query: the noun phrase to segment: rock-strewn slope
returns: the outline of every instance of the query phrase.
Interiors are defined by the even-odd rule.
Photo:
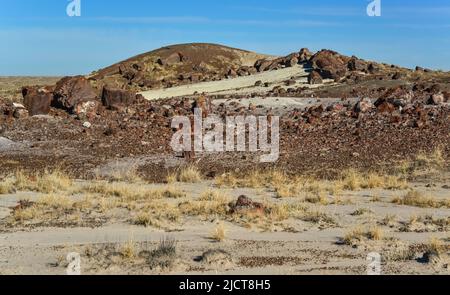
[[[194,43],[169,46],[136,56],[93,73],[89,78],[96,86],[101,87],[106,84],[120,88],[132,90],[145,90],[199,82],[202,81],[209,81],[222,79],[229,75],[242,74],[252,72],[253,65],[259,59],[268,58],[268,56],[252,52],[219,45],[202,43]]]

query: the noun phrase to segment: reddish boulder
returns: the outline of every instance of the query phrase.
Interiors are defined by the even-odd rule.
[[[90,118],[94,117],[97,113],[100,103],[97,101],[89,101],[87,102],[82,102],[77,104],[74,109],[74,113],[78,115],[80,117],[86,118]]]
[[[29,112],[28,111],[23,104],[13,103],[12,106],[13,111],[13,115],[16,119],[20,119],[25,118],[29,116]]]
[[[395,72],[397,73],[393,74],[392,79],[395,80],[400,80],[405,78],[407,76],[404,73],[400,72]]]
[[[290,80],[286,80],[285,83],[286,86],[291,86],[296,84],[296,80],[294,79],[288,79]]]
[[[252,75],[257,73],[258,72],[256,68],[252,66],[248,68],[248,72]]]
[[[23,99],[25,108],[28,110],[29,115],[33,116],[36,115],[44,115],[49,113],[51,104],[53,99],[53,93],[51,87],[41,87],[34,86],[30,87],[23,87],[22,90]]]
[[[446,91],[445,91],[441,94],[443,94],[445,102],[448,102],[450,99],[450,92]]]
[[[229,77],[233,77],[233,78],[237,76],[237,74],[236,70],[232,69],[230,69],[227,74]]]
[[[351,71],[366,71],[367,69],[367,63],[362,60],[355,57],[352,57],[350,61],[348,63],[348,69]]]
[[[94,89],[90,84],[86,78],[82,76],[77,76],[73,77],[66,77],[57,82],[55,89],[54,94],[53,106],[64,109],[68,111],[73,112],[76,105],[82,102],[93,101],[97,99],[97,95]]]
[[[323,82],[322,76],[320,75],[319,71],[315,70],[314,70],[309,74],[308,79],[308,83],[312,85],[315,84],[322,84]]]
[[[344,106],[342,104],[338,103],[334,103],[330,105],[326,108],[326,111],[331,112],[339,112],[343,110],[344,108]]]
[[[2,115],[3,115],[7,116],[11,114],[11,108],[1,97],[0,99],[0,119]]]
[[[431,105],[439,105],[444,103],[445,99],[443,94],[441,93],[439,94],[435,94],[431,95],[427,103]]]
[[[379,73],[381,69],[380,69],[379,65],[378,65],[374,63],[370,63],[368,67],[368,72],[371,74],[375,74]]]
[[[358,113],[362,112],[363,113],[367,112],[372,109],[374,105],[373,104],[369,98],[363,98],[355,105],[354,110],[354,111]]]
[[[203,77],[202,74],[198,73],[194,73],[190,75],[189,80],[194,83],[196,83],[201,81]]]
[[[102,98],[102,102],[105,107],[111,109],[115,109],[128,106],[132,104],[136,101],[136,93],[133,92],[120,89],[116,89],[105,87],[103,89]]]
[[[394,105],[386,101],[377,106],[377,108],[378,112],[383,113],[393,113],[395,110],[396,109]]]
[[[319,69],[323,78],[325,78],[337,80],[341,78],[346,75],[349,58],[339,54],[336,52],[329,50],[322,50],[314,55],[310,60],[310,61],[314,69]]]
[[[119,72],[122,76],[124,78],[130,81],[134,79],[137,73],[136,69],[131,66],[130,64],[124,64],[126,63],[119,65]]]
[[[267,71],[272,64],[272,61],[263,59],[256,61],[256,62],[254,66],[257,70],[259,72]]]
[[[299,55],[298,53],[294,53],[289,55],[284,59],[283,63],[285,67],[292,67],[298,64],[299,62]]]
[[[231,214],[249,214],[264,215],[266,210],[265,206],[261,203],[255,202],[249,198],[243,195],[241,195],[235,203],[233,202],[229,204],[230,209],[229,212]]]
[[[176,53],[172,53],[172,54],[165,58],[161,58],[157,61],[160,65],[165,66],[171,66],[184,61],[185,59],[183,55],[181,53],[177,52]]]
[[[299,62],[306,62],[310,60],[310,59],[313,55],[309,50],[308,48],[302,48],[299,53],[299,58],[298,56]]]

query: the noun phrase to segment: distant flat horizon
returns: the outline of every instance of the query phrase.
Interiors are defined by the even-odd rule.
[[[55,75],[49,74],[51,75],[6,75],[0,74],[0,78],[11,77],[46,77],[50,78],[55,77],[74,76],[79,75],[88,75],[94,72],[107,67],[123,61],[136,56],[161,48],[178,45],[185,44],[193,44],[191,43],[182,43],[180,44],[172,44],[164,45],[160,47],[151,49],[125,58],[121,60],[114,61],[109,64],[93,70],[89,72],[85,73],[73,73],[65,74],[63,73]],[[346,54],[340,51],[339,53],[350,56],[354,55],[360,58],[368,61],[372,61],[380,63],[392,64],[398,66],[408,68],[412,70],[417,66],[423,66],[419,64],[411,67],[406,67],[398,64],[366,58],[361,57],[356,54]],[[279,55],[269,54],[265,52],[257,52],[243,48],[237,48],[224,44],[220,44],[214,43],[214,44],[227,47],[254,52],[259,54],[263,54],[277,56],[285,56],[294,52],[294,51]],[[332,48],[322,48],[317,50],[312,50],[313,53],[323,49],[333,50],[337,51]],[[437,69],[429,68],[435,71],[443,69]],[[298,51],[304,47],[299,47]],[[205,42],[195,42],[198,43],[207,43]]]

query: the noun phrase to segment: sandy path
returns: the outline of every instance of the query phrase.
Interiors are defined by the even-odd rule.
[[[162,89],[146,91],[141,93],[146,99],[150,100],[188,95],[192,95],[196,92],[201,93],[203,92],[212,93],[224,92],[237,89],[253,87],[257,81],[275,83],[279,83],[289,79],[292,77],[304,77],[308,75],[303,66],[299,65],[283,69],[255,74],[250,76],[240,77],[218,81],[204,82],[194,84]]]

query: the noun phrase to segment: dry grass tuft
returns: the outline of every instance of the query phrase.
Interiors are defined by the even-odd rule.
[[[224,202],[228,200],[229,198],[225,193],[219,190],[208,189],[208,190],[203,192],[198,199],[198,201],[222,201]]]
[[[36,175],[36,191],[44,193],[51,193],[55,192],[68,190],[72,187],[73,183],[71,179],[68,175],[63,172],[59,170],[55,170],[51,172],[46,171],[42,174]]]
[[[429,242],[426,246],[427,251],[438,254],[439,255],[445,253],[448,249],[449,247],[444,244],[441,240],[435,237],[432,237]]]
[[[336,220],[330,216],[323,212],[317,211],[307,211],[299,218],[302,220],[306,222],[316,223],[321,224],[325,224],[331,226],[336,226],[337,224]]]
[[[403,197],[397,197],[393,198],[392,202],[399,205],[403,205],[419,207],[424,208],[450,208],[450,200],[439,200],[434,197],[425,195],[420,192],[415,190],[411,190],[406,193]]]
[[[177,173],[169,173],[166,177],[166,181],[168,184],[172,184],[177,182]]]
[[[12,220],[9,220],[10,223],[18,222],[22,224],[27,223],[35,223],[43,225],[56,226],[61,225],[65,226],[68,222],[71,224],[81,222],[80,217],[83,212],[87,214],[96,206],[89,195],[80,200],[77,200],[71,197],[65,195],[61,195],[54,193],[49,194],[41,197],[34,203],[24,201],[25,206],[22,206],[14,210],[12,214]]]
[[[397,173],[403,175],[416,176],[425,175],[425,176],[429,174],[433,175],[443,170],[446,166],[446,162],[443,151],[441,147],[436,147],[433,151],[429,152],[421,152],[411,161],[404,161],[398,166],[396,168]]]
[[[157,249],[153,250],[150,255],[149,260],[149,265],[151,269],[155,269],[168,270],[172,269],[175,266],[177,257],[176,248],[177,243],[175,239],[168,238],[164,237],[166,238],[161,239],[160,243]]]
[[[352,169],[350,169],[343,172],[340,178],[335,180],[328,180],[318,179],[311,177],[297,176],[293,177],[276,170],[271,170],[262,172],[254,171],[247,175],[236,175],[231,173],[223,174],[215,179],[216,185],[220,187],[225,186],[233,187],[264,188],[273,188],[278,198],[312,198],[313,202],[322,202],[325,195],[337,196],[344,190],[351,190],[381,188],[395,190],[408,188],[407,181],[399,176],[387,175],[382,175],[374,173],[365,174]]]
[[[361,208],[357,209],[349,215],[356,216],[361,216],[367,214],[371,214],[374,212],[369,209],[365,208]]]
[[[226,237],[226,229],[223,223],[220,223],[213,231],[211,234],[210,238],[215,241],[220,242],[224,241]]]
[[[178,207],[182,214],[193,216],[201,216],[205,217],[210,216],[226,216],[228,211],[228,204],[229,202],[224,199],[222,200],[218,200],[208,201],[198,200],[192,201],[188,201],[180,203]]]
[[[201,182],[203,178],[201,173],[198,167],[194,166],[191,165],[182,169],[179,172],[177,176],[177,180],[181,182],[188,183],[196,183]]]
[[[380,225],[389,226],[393,226],[393,225],[397,219],[397,216],[392,214],[386,214],[384,218],[379,222]]]
[[[342,177],[342,181],[344,189],[348,190],[353,191],[361,189],[371,189],[380,188],[392,190],[397,190],[406,189],[408,186],[406,180],[398,176],[390,175],[382,175],[374,173],[364,174],[357,171],[353,169],[350,169],[343,172]]]
[[[178,187],[172,185],[168,185],[162,188],[154,188],[148,187],[144,185],[124,183],[115,182],[111,183],[97,182],[96,183],[92,183],[82,188],[82,192],[86,192],[98,194],[111,197],[119,197],[123,201],[130,201],[147,200],[156,199],[171,198],[176,199],[185,197],[185,193],[177,188]]]
[[[373,227],[365,230],[361,227],[357,227],[346,233],[343,239],[342,240],[343,243],[349,245],[354,245],[360,242],[362,242],[366,239],[368,240],[379,241],[383,239],[384,239],[384,233],[382,229],[378,227]]]
[[[119,252],[123,258],[128,260],[132,260],[136,258],[138,254],[135,244],[131,238],[130,240],[125,243],[120,247]]]
[[[120,162],[116,162],[115,167],[113,167],[113,171],[107,178],[109,181],[116,182],[140,183],[144,181],[142,179],[138,172],[138,166],[137,164],[129,165],[122,165],[118,163]]]
[[[436,147],[431,153],[428,153],[422,152],[417,155],[413,164],[413,168],[418,169],[442,169],[445,165],[445,161],[442,150],[440,147]]]
[[[147,212],[140,212],[134,219],[134,224],[139,225],[141,225],[147,227],[153,227],[160,228],[161,226],[159,222],[153,217],[153,215]]]
[[[0,182],[0,195],[5,194],[10,194],[15,192],[16,191],[15,186],[15,182],[13,178],[9,177]]]
[[[22,191],[34,191],[42,193],[53,193],[61,191],[66,191],[73,187],[73,183],[70,177],[65,173],[61,170],[57,169],[50,172],[46,170],[42,173],[31,174],[27,174],[20,170],[16,171],[14,175],[7,178],[7,179],[0,183],[0,194],[2,190],[7,191],[15,190]]]

